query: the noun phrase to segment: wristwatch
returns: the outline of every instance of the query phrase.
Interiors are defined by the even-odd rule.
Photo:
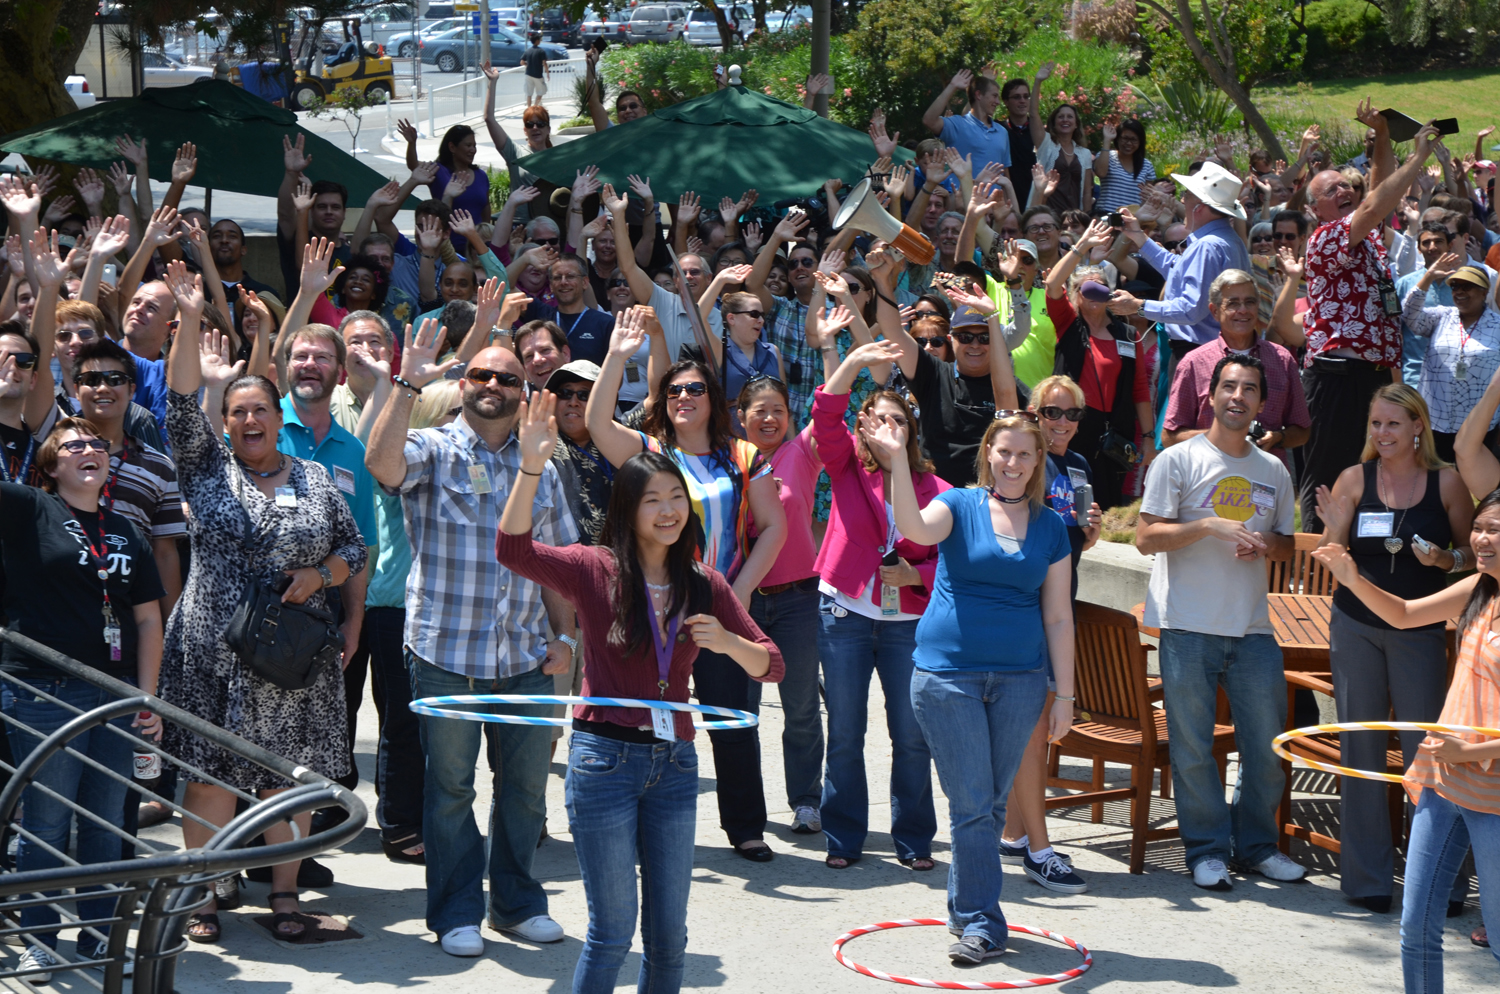
[[[322,578],[323,582],[323,587],[333,586],[333,576],[330,569],[326,565],[319,563],[314,567]]]
[[[568,646],[572,652],[576,653],[578,642],[577,638],[565,634],[557,635],[557,640],[562,642]]]

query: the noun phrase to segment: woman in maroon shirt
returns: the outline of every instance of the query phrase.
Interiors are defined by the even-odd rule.
[[[539,478],[558,440],[554,395],[543,391],[520,409],[518,435],[522,461],[497,531],[496,556],[505,567],[562,594],[580,608],[584,652],[583,695],[686,702],[692,665],[701,648],[720,653],[737,662],[755,681],[778,682],[785,671],[780,651],[756,626],[722,574],[696,560],[693,514],[682,475],[670,458],[647,450],[630,458],[616,471],[611,501],[598,545],[555,548],[531,541],[532,509]],[[611,990],[635,934],[635,865],[641,862],[644,954],[639,989],[675,993],[681,986],[686,943],[686,913],[696,825],[697,763],[689,714],[651,709],[588,706],[575,708],[565,795],[570,824],[591,918],[574,980],[574,990]]]

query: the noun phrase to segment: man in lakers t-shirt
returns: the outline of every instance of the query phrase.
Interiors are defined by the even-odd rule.
[[[1160,656],[1180,833],[1195,884],[1210,889],[1229,890],[1229,860],[1280,882],[1299,879],[1304,869],[1279,852],[1276,813],[1284,782],[1279,762],[1269,742],[1285,728],[1286,694],[1282,655],[1269,620],[1265,559],[1285,560],[1292,555],[1295,493],[1283,462],[1256,447],[1246,436],[1263,405],[1265,369],[1254,355],[1228,354],[1215,365],[1210,382],[1213,422],[1206,432],[1161,452],[1146,477],[1136,544],[1141,553],[1156,554],[1145,607],[1144,623],[1161,629]],[[1240,751],[1239,776],[1233,811],[1227,806],[1212,751],[1217,689],[1221,684],[1229,696]]]

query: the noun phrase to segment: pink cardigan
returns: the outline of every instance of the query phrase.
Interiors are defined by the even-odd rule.
[[[843,420],[849,401],[849,394],[827,394],[821,385],[815,392],[813,402],[813,434],[832,485],[833,499],[828,527],[815,566],[820,577],[850,597],[862,597],[879,564],[888,533],[881,472],[867,470],[857,456],[854,437]],[[920,572],[923,587],[900,587],[901,612],[920,615],[926,609],[938,560],[938,546],[920,545],[902,537],[896,544],[897,553]],[[951,487],[934,473],[912,474],[919,507],[924,507],[938,494]]]

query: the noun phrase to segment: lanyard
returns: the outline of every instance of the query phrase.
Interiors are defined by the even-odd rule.
[[[26,450],[22,458],[19,471],[13,479],[9,474],[8,459],[0,459],[0,480],[25,484],[29,474],[35,452],[38,446],[34,435],[28,433],[28,440]]]
[[[664,700],[667,687],[672,651],[675,646],[680,618],[672,617],[665,639],[663,642],[653,606],[650,626],[652,637],[652,642],[657,656],[659,677],[658,684],[660,699]],[[651,593],[649,586],[645,586],[646,604],[651,605]],[[643,586],[645,581],[643,576]]]
[[[103,511],[98,511],[99,539],[97,547],[93,537],[89,532],[87,526],[79,516],[77,510],[69,508],[84,534],[87,549],[103,588],[103,608],[107,625],[113,625],[113,616],[107,584],[109,574],[107,558],[108,550],[103,519]]]
[[[571,337],[581,319],[587,311],[587,307],[585,310],[580,312],[574,316],[574,320],[569,328],[563,329],[565,336],[571,339]],[[561,318],[564,316],[560,310],[557,312],[558,324],[561,328]]]
[[[591,461],[595,466],[603,472],[609,481],[613,481],[614,466],[606,460],[602,460],[589,451],[588,446],[579,446],[566,436],[562,436],[569,446]]]
[[[119,465],[113,468],[101,492],[101,506],[112,511],[114,498],[112,491],[119,472],[123,469],[129,457],[128,440],[122,443],[122,450],[119,456]]]

